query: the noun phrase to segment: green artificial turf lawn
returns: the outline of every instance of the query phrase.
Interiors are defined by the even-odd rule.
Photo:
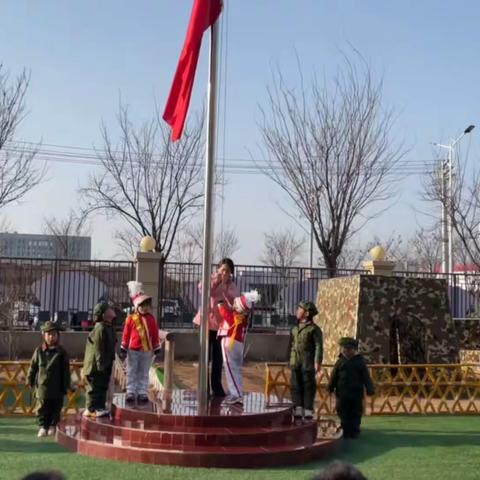
[[[418,479],[467,480],[480,478],[480,416],[460,417],[432,416],[414,417],[394,416],[365,418],[362,439],[346,441],[342,451],[335,458],[355,463],[370,480],[396,479]],[[85,457],[66,451],[51,439],[36,439],[37,429],[33,418],[10,418],[0,418],[0,480],[15,480],[34,469],[57,469],[62,471],[68,480],[123,480],[148,478],[155,479],[168,479],[223,480],[248,479],[297,480],[310,478],[333,459],[302,466],[251,471],[247,470],[213,470],[155,466],[108,461]]]

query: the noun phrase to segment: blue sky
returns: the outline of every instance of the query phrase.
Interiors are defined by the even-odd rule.
[[[386,1],[226,0],[228,20],[227,103],[225,154],[229,158],[248,157],[249,151],[258,152],[258,105],[265,102],[265,87],[270,82],[272,65],[279,65],[292,85],[297,81],[295,51],[300,56],[306,77],[314,72],[331,77],[341,62],[340,50],[348,51],[350,43],[369,61],[375,73],[384,77],[385,103],[398,111],[396,138],[411,147],[408,160],[433,159],[432,141],[446,141],[471,123],[479,125],[480,45],[480,3],[473,1]],[[99,144],[99,125],[102,119],[112,126],[120,94],[137,121],[149,118],[155,97],[161,106],[166,99],[181,48],[191,8],[191,0],[83,1],[49,1],[0,0],[0,60],[13,74],[25,67],[31,71],[31,84],[27,99],[29,112],[18,133],[23,140],[90,147]],[[264,231],[291,226],[293,222],[277,207],[278,201],[288,206],[279,189],[261,175],[232,175],[226,188],[225,201],[226,223],[236,226],[242,246],[236,256],[238,262],[256,263],[261,253]],[[50,163],[48,181],[27,195],[21,204],[8,208],[5,213],[18,232],[37,232],[42,230],[42,217],[54,214],[61,216],[79,203],[76,190],[90,174],[87,166]],[[414,208],[419,207],[420,178],[410,177],[401,184],[401,193],[391,210],[367,226],[357,240],[368,239],[375,234],[385,236],[392,230],[406,235],[417,227],[415,221],[429,223],[429,219],[414,214]],[[98,218],[92,224],[93,252],[97,258],[112,258],[117,252],[111,237],[118,224]],[[198,108],[205,96],[207,58],[205,41],[196,81],[192,110]],[[462,150],[472,162],[479,157],[480,127],[465,140]]]

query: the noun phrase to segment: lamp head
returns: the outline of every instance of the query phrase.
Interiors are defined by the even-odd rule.
[[[373,261],[382,261],[385,259],[385,255],[386,253],[384,249],[381,245],[377,245],[370,250],[370,254]]]
[[[143,252],[150,252],[155,250],[156,244],[155,240],[150,236],[146,236],[141,239],[140,246],[140,251]]]

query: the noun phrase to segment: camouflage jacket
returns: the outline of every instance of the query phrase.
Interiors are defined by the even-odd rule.
[[[70,372],[68,355],[62,346],[58,346],[49,349],[45,343],[34,351],[27,376],[27,380],[30,387],[35,388],[35,394],[38,399],[50,399],[63,397],[70,388]]]
[[[349,398],[362,398],[364,394],[364,388],[369,396],[374,394],[374,386],[369,373],[365,359],[361,354],[357,354],[349,359],[341,354],[334,366],[328,388],[331,393],[335,392],[337,396]]]
[[[111,370],[115,357],[115,346],[117,341],[114,329],[111,325],[104,324],[103,322],[97,322],[87,338],[83,367],[83,373],[85,376],[94,374],[98,372],[108,372]]]
[[[316,364],[322,363],[323,355],[323,337],[321,329],[314,322],[306,322],[293,327],[290,334],[289,350],[289,359],[290,367],[295,368],[301,368],[305,370],[314,370]]]

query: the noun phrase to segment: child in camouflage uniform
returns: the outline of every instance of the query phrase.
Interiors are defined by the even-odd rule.
[[[94,308],[94,317],[95,325],[93,330],[89,334],[87,339],[83,367],[83,374],[85,378],[86,404],[86,408],[83,415],[87,417],[102,417],[107,416],[111,413],[106,408],[107,393],[115,357],[116,336],[113,324],[116,314],[112,307],[106,302],[100,302]]]
[[[313,417],[314,400],[316,392],[316,374],[320,369],[323,357],[323,342],[322,331],[312,320],[318,313],[314,304],[306,301],[300,301],[296,314],[298,325],[292,328],[290,336],[289,351],[289,360],[291,371],[291,395],[294,408],[294,416],[297,421],[303,418],[310,421]]]
[[[64,348],[59,345],[59,328],[57,324],[47,321],[42,328],[44,343],[34,351],[27,376],[29,386],[35,389],[35,396],[38,404],[37,417],[39,426],[38,437],[42,437],[55,434],[57,425],[59,421],[65,395],[70,388],[70,375],[69,358]]]
[[[368,370],[364,357],[358,353],[358,340],[348,337],[342,337],[339,343],[341,347],[341,353],[334,367],[328,387],[329,393],[336,393],[336,407],[338,415],[340,419],[345,438],[356,438],[360,433],[360,427],[363,410],[363,400],[365,388],[368,395],[374,395],[374,386],[370,376]]]

